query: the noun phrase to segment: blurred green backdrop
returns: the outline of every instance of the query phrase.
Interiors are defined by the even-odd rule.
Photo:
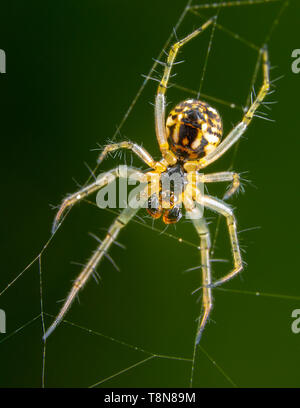
[[[7,73],[1,76],[2,172],[2,265],[0,279],[0,293],[39,252],[49,237],[54,212],[49,205],[57,205],[66,194],[77,190],[76,181],[82,185],[90,175],[84,161],[93,169],[98,153],[90,150],[110,139],[143,81],[141,74],[146,74],[168,38],[186,3],[182,0],[123,1],[119,0],[55,1],[31,2],[1,2],[0,47],[7,55]],[[226,170],[234,160],[234,168],[253,182],[246,185],[246,193],[230,200],[236,210],[240,230],[261,227],[239,234],[247,266],[242,275],[223,287],[237,292],[214,290],[215,306],[201,343],[204,349],[237,385],[243,387],[299,387],[300,336],[291,332],[292,311],[300,307],[300,293],[298,213],[299,107],[300,76],[291,72],[292,50],[300,47],[299,24],[300,2],[291,1],[269,43],[273,78],[284,75],[277,83],[277,92],[268,99],[278,101],[269,116],[275,123],[255,119],[239,147],[236,158],[231,151],[207,171]],[[114,245],[110,254],[121,269],[119,274],[106,259],[98,270],[103,278],[99,286],[91,279],[66,318],[76,324],[158,354],[191,358],[199,304],[191,292],[200,285],[200,272],[182,273],[200,263],[197,249],[133,222],[118,239],[128,247],[125,251]],[[41,319],[37,319],[20,331],[14,332],[40,313],[40,279],[41,275],[45,312],[55,315],[80,268],[69,261],[85,262],[97,244],[87,233],[91,231],[102,238],[114,215],[84,202],[72,211],[41,258],[42,276],[37,261],[0,296],[0,306],[7,314],[7,336],[0,334],[0,386],[41,387],[42,378],[43,345]],[[49,339],[46,350],[45,383],[47,387],[86,387],[112,375],[146,358],[146,354],[63,323]],[[242,105],[246,100],[257,55],[254,50],[216,29],[203,86],[203,93]],[[111,387],[189,386],[191,362],[156,358],[102,384]],[[254,6],[232,7],[220,11],[218,23],[260,46],[280,7],[279,3]],[[157,84],[150,81],[117,140],[127,137],[142,144],[158,159],[159,153],[155,138],[152,105]],[[207,32],[186,47],[179,58],[187,62],[176,67],[175,84],[198,90],[211,32]],[[232,385],[201,350],[196,361],[194,386],[227,387]],[[197,237],[190,223],[183,222],[166,231],[198,245]],[[190,14],[177,31],[183,37],[216,11],[204,10],[202,19]],[[241,111],[215,103],[223,117],[226,132],[241,118]],[[225,226],[222,222],[215,256],[231,259]],[[192,95],[172,87],[168,95],[172,105]],[[225,273],[231,264],[215,265],[215,276]],[[112,168],[116,163],[111,158],[103,164],[103,169]],[[220,195],[226,186],[218,186],[209,190]],[[257,291],[275,296],[253,296]],[[155,226],[161,230],[164,226],[157,220]],[[213,222],[210,227],[213,234],[217,225]],[[256,90],[262,79],[259,71]],[[45,315],[46,327],[52,320]],[[278,294],[290,296],[284,300]]]

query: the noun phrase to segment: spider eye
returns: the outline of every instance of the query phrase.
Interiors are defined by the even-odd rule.
[[[182,212],[180,207],[176,205],[171,208],[171,209],[164,212],[163,217],[163,222],[166,224],[170,224],[178,222],[181,218],[182,216]]]
[[[215,149],[222,137],[222,122],[219,113],[205,102],[196,100],[187,100],[177,105],[170,113],[167,119],[166,125],[166,129],[169,143],[172,150],[177,156],[183,160],[195,160],[203,157]]]

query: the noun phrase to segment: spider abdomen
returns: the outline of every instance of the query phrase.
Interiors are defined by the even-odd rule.
[[[220,142],[222,135],[222,121],[219,113],[205,102],[191,99],[180,103],[171,111],[167,119],[166,126],[167,135],[170,147],[177,157],[183,160],[195,160],[203,157],[215,149]]]

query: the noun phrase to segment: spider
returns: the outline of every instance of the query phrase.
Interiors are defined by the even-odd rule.
[[[238,190],[240,183],[239,174],[227,171],[208,174],[199,172],[223,155],[243,135],[254,116],[255,112],[267,94],[270,86],[268,52],[265,45],[261,50],[263,77],[263,83],[255,99],[245,113],[242,119],[221,142],[222,132],[222,121],[219,113],[205,102],[191,99],[183,101],[172,110],[165,122],[165,95],[170,75],[177,53],[181,47],[206,29],[215,21],[216,17],[212,17],[200,27],[184,38],[178,41],[171,47],[164,65],[164,73],[159,83],[155,100],[155,131],[162,157],[161,161],[155,161],[144,148],[134,143],[127,141],[106,145],[99,158],[100,163],[108,153],[121,149],[129,149],[139,157],[151,170],[143,173],[131,167],[127,169],[126,173],[122,171],[121,166],[100,175],[96,181],[64,199],[54,221],[52,233],[55,232],[66,209],[107,185],[114,179],[129,177],[147,185],[142,192],[138,208],[129,206],[123,210],[110,227],[105,237],[88,261],[74,283],[69,294],[57,316],[44,335],[44,340],[51,334],[62,320],[79,291],[85,284],[122,229],[127,225],[146,201],[148,205],[147,211],[154,218],[162,217],[163,223],[168,224],[178,222],[182,215],[180,205],[183,205],[199,236],[202,273],[202,302],[203,312],[199,322],[196,334],[196,345],[199,342],[213,306],[212,289],[228,281],[242,271],[243,265],[238,241],[236,220],[232,210],[224,201],[203,193],[198,187],[199,183],[232,182],[223,199],[227,199]],[[222,215],[226,218],[233,258],[233,269],[219,280],[212,282],[211,275],[210,248],[211,247],[209,230],[199,207],[206,208]],[[182,193],[176,196],[172,191],[168,191],[170,198],[169,205],[165,207],[166,195],[161,186],[163,177],[174,174],[178,176],[183,188]]]

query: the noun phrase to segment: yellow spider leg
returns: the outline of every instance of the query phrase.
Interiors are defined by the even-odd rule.
[[[223,197],[224,201],[230,197],[239,189],[240,185],[240,178],[238,173],[234,172],[224,171],[226,172],[222,172],[207,174],[197,174],[197,182],[199,183],[203,183],[222,182],[231,181],[232,183],[230,187]]]
[[[192,221],[200,238],[200,251],[201,255],[202,277],[202,297],[203,313],[197,330],[196,341],[196,345],[200,342],[202,335],[204,329],[209,317],[211,311],[213,306],[213,302],[211,286],[211,277],[210,254],[210,247],[211,249],[210,236],[209,231],[205,221],[201,216],[201,214],[192,214]],[[199,208],[194,208],[191,212],[200,212]]]
[[[132,208],[129,204],[115,220],[109,229],[107,235],[98,247],[80,274],[75,281],[65,302],[59,313],[51,325],[46,332],[43,338],[45,340],[55,329],[63,319],[64,317],[78,293],[86,283],[90,276],[94,273],[97,266],[112,244],[116,239],[121,229],[125,227],[132,218],[143,205],[148,198],[147,187],[141,195],[141,199],[138,208]]]
[[[184,167],[187,171],[194,170],[198,170],[207,166],[218,159],[220,157],[235,143],[237,142],[246,130],[249,124],[253,118],[256,110],[263,101],[267,94],[270,87],[269,70],[269,63],[268,52],[266,47],[261,49],[262,59],[263,77],[264,75],[263,83],[258,94],[256,98],[244,116],[241,122],[236,125],[236,126],[220,144],[220,145],[215,148],[216,149],[204,157],[198,160],[185,163]]]
[[[222,278],[211,284],[210,287],[215,287],[220,285],[228,281],[234,277],[242,271],[243,267],[241,255],[238,241],[237,232],[237,227],[235,218],[232,209],[222,201],[207,195],[202,196],[198,195],[197,200],[201,205],[219,213],[226,217],[230,240],[231,244],[234,263],[234,269]]]
[[[55,217],[52,228],[52,233],[55,232],[64,213],[67,208],[80,201],[84,198],[108,184],[118,177],[125,178],[129,177],[141,182],[145,181],[145,177],[144,174],[132,168],[127,168],[127,171],[123,173],[123,167],[118,167],[116,168],[104,173],[100,176],[98,176],[97,180],[85,187],[76,192],[64,199]]]
[[[192,171],[187,174],[188,183],[184,192],[184,205],[189,216],[193,223],[200,238],[200,246],[202,277],[202,299],[203,313],[198,326],[196,338],[196,345],[200,342],[202,334],[208,320],[213,304],[211,285],[211,275],[210,252],[211,244],[209,231],[203,215],[203,212],[194,202],[202,203],[202,195],[200,191],[197,187],[197,182],[199,182],[197,173]]]
[[[104,149],[99,157],[98,162],[100,164],[108,153],[111,152],[115,151],[119,149],[126,149],[131,150],[142,160],[150,167],[157,170],[164,171],[166,170],[166,166],[165,166],[160,162],[156,162],[148,152],[142,147],[137,144],[133,143],[129,141],[123,141],[123,142],[112,144],[107,145]]]
[[[175,43],[171,48],[169,52],[163,76],[158,87],[157,94],[155,102],[155,115],[156,133],[158,141],[159,146],[162,154],[164,158],[170,165],[173,165],[178,161],[174,153],[170,151],[168,142],[167,141],[165,122],[165,95],[172,68],[177,54],[179,49],[185,44],[193,38],[197,36],[200,32],[204,31],[214,20],[215,22],[215,17],[210,19],[199,28],[187,36],[183,39]]]
[[[253,117],[255,112],[266,96],[270,87],[269,70],[269,61],[267,48],[263,48],[261,52],[262,52],[262,64],[263,68],[264,80],[263,84],[255,100],[246,113],[243,119],[243,124],[244,122],[247,126],[249,124]]]

